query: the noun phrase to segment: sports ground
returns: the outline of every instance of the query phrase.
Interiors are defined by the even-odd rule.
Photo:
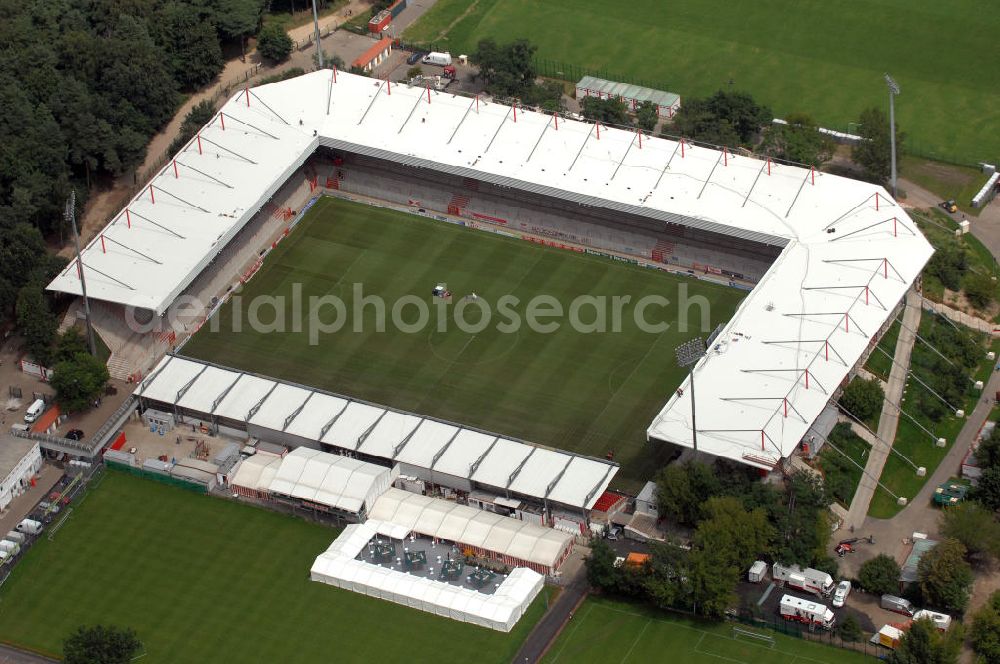
[[[480,38],[492,37],[502,42],[523,36],[538,46],[538,56],[594,70],[655,82],[680,96],[703,96],[728,87],[749,92],[780,116],[804,111],[828,128],[844,131],[866,106],[888,107],[883,73],[889,71],[902,88],[895,110],[910,147],[923,156],[972,165],[1000,158],[1000,68],[995,66],[1000,16],[975,0],[936,1],[932,0],[841,0],[837,2],[778,0],[636,0],[621,11],[601,0],[440,0],[404,34],[405,41],[429,44],[452,53],[473,53]]]
[[[858,664],[875,661],[863,654],[776,633],[766,629],[742,627],[738,629],[762,635],[764,639],[735,634],[732,624],[713,624],[674,617],[667,613],[646,611],[637,606],[603,599],[590,598],[577,610],[543,660],[545,664],[633,663],[673,661],[689,664],[717,664],[724,661],[733,664],[795,663],[800,664]]]
[[[602,457],[612,450],[622,467],[617,483],[635,489],[663,464],[662,447],[647,445],[644,430],[684,377],[676,362],[674,348],[689,337],[703,335],[732,316],[744,293],[738,290],[601,258],[542,246],[400,212],[324,197],[315,204],[291,234],[268,256],[262,270],[218,313],[218,332],[207,325],[182,349],[185,355],[325,389],[420,414],[433,416],[566,450]],[[379,295],[390,305],[406,295],[435,306],[446,306],[430,294],[436,284],[444,282],[452,293],[451,312],[473,292],[481,302],[495,304],[504,295],[514,295],[524,304],[537,295],[551,296],[567,310],[575,296],[631,296],[622,309],[620,332],[613,332],[613,314],[608,315],[607,332],[580,333],[563,318],[557,331],[548,334],[522,325],[515,332],[498,328],[499,315],[481,332],[466,332],[450,321],[444,333],[438,328],[433,308],[431,325],[407,332],[388,323],[380,333],[372,306],[355,318],[355,284],[361,284],[364,296]],[[343,298],[349,320],[339,332],[323,335],[311,346],[307,330],[272,333],[233,329],[234,312],[259,296],[284,295],[287,317],[291,319],[293,284],[301,284],[303,298],[332,294]],[[682,291],[707,298],[710,326],[703,333],[700,307],[690,307],[690,330],[682,333],[676,319]],[[649,294],[666,297],[672,305],[645,309],[646,321],[672,324],[665,333],[644,332],[636,322],[634,304]],[[475,324],[483,314],[474,306],[466,306],[466,320]],[[578,316],[583,323],[597,320],[586,308]],[[321,318],[331,323],[336,316],[331,308]],[[273,311],[260,319],[273,320]]]
[[[445,651],[452,660],[507,664],[545,608],[541,595],[510,634],[499,633],[310,581],[308,571],[316,555],[327,548],[336,534],[334,530],[277,513],[193,493],[108,470],[51,539],[43,538],[18,564],[0,590],[0,641],[56,655],[60,652],[62,639],[82,624],[111,624],[135,629],[146,650],[141,662],[422,662],[438,660]]]

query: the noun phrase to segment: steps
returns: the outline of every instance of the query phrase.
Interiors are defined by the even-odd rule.
[[[658,240],[651,253],[651,258],[655,261],[663,263],[667,262],[667,258],[673,254],[675,249],[675,243],[664,240]]]
[[[107,364],[108,371],[111,378],[124,381],[128,380],[129,376],[133,373],[130,368],[130,364],[128,361],[116,354],[112,354]]]
[[[467,207],[470,201],[470,197],[459,193],[454,193],[448,206],[448,213],[454,215],[461,215],[462,210]]]

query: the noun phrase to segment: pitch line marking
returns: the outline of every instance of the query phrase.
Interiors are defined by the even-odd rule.
[[[653,621],[649,618],[646,623],[640,632],[636,637],[630,647],[621,660],[621,664],[625,664],[625,663],[642,637],[646,630]]]

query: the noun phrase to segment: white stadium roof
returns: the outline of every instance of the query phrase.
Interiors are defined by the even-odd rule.
[[[589,509],[605,491],[620,467],[615,463],[544,448],[452,424],[397,411],[308,388],[181,357],[167,355],[138,387],[135,393],[145,399],[183,407],[190,411],[227,418],[333,445],[356,452],[456,476],[501,490],[508,490],[540,500],[550,499],[565,505]]]
[[[398,474],[398,466],[392,469],[346,457],[303,447],[299,447],[283,457],[267,488],[272,493],[276,493],[355,513],[370,507],[372,502],[387,489]]]
[[[718,340],[721,345],[697,365],[698,449],[766,468],[790,453],[932,254],[932,249],[909,218],[882,187],[837,176],[620,129],[601,127],[491,102],[380,81],[327,70],[233,94],[202,134],[201,154],[195,139],[178,155],[176,176],[172,162],[84,251],[83,261],[91,297],[163,311],[294,171],[320,145],[560,198],[583,205],[619,211],[786,248],[765,277],[745,300]],[[689,389],[673,396],[648,429],[648,437],[692,446]],[[48,288],[71,293],[81,292],[75,267],[68,267]],[[393,416],[389,424],[403,430],[411,421]]]

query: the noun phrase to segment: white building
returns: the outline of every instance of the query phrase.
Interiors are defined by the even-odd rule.
[[[42,458],[38,442],[30,439],[12,436],[7,434],[0,434],[0,499],[0,510],[5,510],[9,506],[13,499],[26,491],[30,486],[32,478],[40,471],[42,464]]]

